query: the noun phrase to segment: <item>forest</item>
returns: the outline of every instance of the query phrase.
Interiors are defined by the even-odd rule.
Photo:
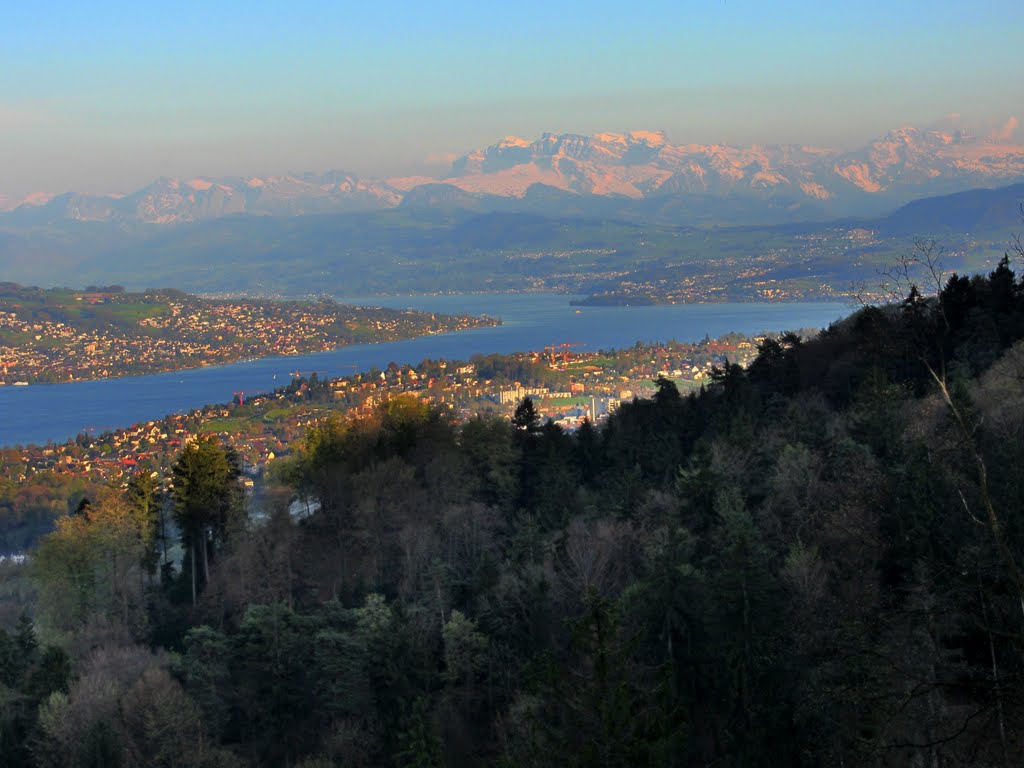
[[[764,341],[748,369],[726,364],[701,391],[685,395],[661,378],[654,398],[623,403],[604,425],[566,434],[523,400],[512,421],[481,417],[462,424],[410,397],[388,399],[369,416],[335,416],[310,429],[298,454],[277,472],[260,516],[247,515],[237,459],[229,446],[201,437],[183,447],[166,493],[145,476],[85,498],[39,543],[24,571],[2,573],[4,591],[24,604],[0,634],[0,766],[396,766],[958,766],[1008,766],[1024,764],[1024,335],[1024,286],[1008,256],[990,274],[897,284],[898,302],[863,308],[807,341],[792,333]]]

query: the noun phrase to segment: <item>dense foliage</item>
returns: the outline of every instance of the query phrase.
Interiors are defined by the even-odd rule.
[[[74,665],[64,693],[59,676],[34,695],[25,677],[0,685],[0,728],[23,747],[3,754],[7,765],[601,766],[1019,765],[1024,741],[1024,516],[1024,286],[1005,261],[989,277],[952,277],[932,300],[912,289],[900,305],[862,310],[806,343],[793,333],[764,343],[748,371],[729,365],[703,391],[684,397],[665,379],[653,399],[623,404],[601,429],[586,425],[573,436],[538,420],[526,401],[510,422],[481,418],[459,425],[410,397],[384,402],[371,416],[334,418],[312,429],[261,520],[237,518],[237,480],[228,454],[209,442],[182,454],[175,476],[205,478],[201,485],[176,484],[173,501],[185,563],[174,567],[142,490],[126,499],[101,498],[45,539],[32,568],[40,591],[39,623],[68,649]],[[0,634],[16,669],[42,663]]]
[[[41,535],[53,529],[55,520],[73,510],[87,493],[92,491],[95,484],[80,476],[66,475],[50,472],[27,475],[24,470],[25,462],[23,453],[18,449],[0,449],[0,555],[24,551],[36,542]]]

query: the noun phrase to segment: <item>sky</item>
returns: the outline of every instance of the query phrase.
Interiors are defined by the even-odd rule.
[[[455,156],[512,134],[532,138],[545,131],[583,133],[645,129],[664,129],[673,143],[801,143],[843,148],[861,145],[900,125],[928,126],[955,112],[975,126],[995,126],[1024,113],[1024,3],[1017,1],[736,0],[488,2],[484,0],[281,2],[40,2],[4,4],[0,29],[0,196],[10,199],[35,192],[127,193],[161,176],[263,175],[344,168],[370,178],[411,174],[441,175]]]

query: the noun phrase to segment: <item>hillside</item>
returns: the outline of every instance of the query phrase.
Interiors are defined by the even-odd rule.
[[[964,233],[987,232],[1020,228],[1024,222],[1024,183],[993,189],[977,189],[911,202],[901,207],[891,214],[878,220],[874,225],[878,230],[893,235],[939,236]]]
[[[525,399],[511,422],[480,418],[461,425],[411,398],[384,401],[369,413],[325,420],[311,429],[298,456],[275,473],[261,522],[244,524],[236,460],[229,449],[205,438],[183,447],[165,505],[144,478],[85,503],[37,548],[31,568],[39,629],[65,645],[39,645],[27,619],[0,634],[0,679],[25,702],[0,728],[9,765],[83,764],[98,753],[107,764],[176,747],[191,764],[611,766],[615,765],[1012,765],[1020,762],[1024,713],[1021,625],[1024,486],[1020,483],[1024,288],[1007,261],[987,276],[955,277],[930,300],[913,291],[898,305],[866,308],[806,342],[791,334],[764,343],[749,370],[727,365],[706,388],[685,397],[663,378],[653,399],[625,403],[603,428],[584,427],[573,436],[538,420]],[[167,556],[168,536],[182,557]]]
[[[79,284],[116,282],[141,291],[153,285],[173,285],[189,291],[293,296],[492,291],[551,290],[639,301],[794,300],[843,296],[854,281],[876,282],[876,270],[911,249],[913,237],[935,237],[951,255],[946,267],[968,271],[991,267],[1003,253],[1012,232],[1023,226],[1019,206],[1024,200],[1024,184],[917,200],[883,217],[765,226],[685,226],[709,202],[709,198],[590,198],[601,205],[580,204],[583,198],[553,187],[531,188],[522,199],[523,210],[511,209],[499,197],[473,198],[450,184],[415,189],[396,209],[371,212],[293,216],[229,216],[170,227],[136,224],[126,229],[114,223],[69,221],[27,229],[0,230],[0,267],[6,279],[28,284],[51,285],[55,275]]]
[[[140,293],[125,292],[121,286],[45,290],[0,282],[0,385],[62,382],[157,373],[261,357],[289,355],[328,350],[351,344],[380,342],[494,324],[491,319],[421,313],[415,311],[341,305],[326,299],[313,302],[202,299],[174,289],[150,290]]]

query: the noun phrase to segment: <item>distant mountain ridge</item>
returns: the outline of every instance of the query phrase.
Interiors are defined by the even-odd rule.
[[[34,195],[18,206],[6,199],[0,221],[16,224],[46,224],[64,220],[156,224],[196,222],[238,214],[280,216],[380,210],[400,206],[535,211],[548,205],[602,216],[619,207],[638,216],[679,217],[691,206],[711,215],[719,208],[726,215],[759,215],[765,220],[794,220],[881,212],[918,198],[1024,181],[1024,147],[1003,136],[973,137],[962,131],[921,130],[909,127],[896,130],[858,150],[845,152],[797,145],[756,145],[672,144],[660,130],[597,134],[593,136],[546,133],[534,141],[512,136],[458,158],[440,179],[421,177],[366,179],[343,171],[260,177],[162,178],[126,196],[66,194],[56,196]]]
[[[385,184],[363,180],[353,174],[332,171],[321,175],[311,174],[243,178],[239,177],[199,178],[186,181],[164,177],[137,191],[121,197],[67,193],[50,198],[43,204],[26,203],[14,209],[8,216],[27,222],[66,219],[85,221],[115,221],[166,224],[205,220],[238,214],[281,216],[371,210],[398,205],[404,195]]]
[[[1019,228],[1024,224],[1024,183],[993,189],[976,189],[913,201],[873,223],[874,230],[889,236],[912,235],[939,235],[950,232],[967,233]]]
[[[475,196],[447,183],[416,186],[397,207],[379,211],[298,216],[235,215],[171,226],[143,225],[127,228],[111,222],[69,220],[60,225],[22,228],[0,227],[0,275],[3,279],[41,285],[117,283],[141,290],[152,285],[170,285],[192,291],[298,296],[330,292],[336,295],[544,289],[581,293],[638,291],[637,285],[695,285],[717,280],[722,287],[742,272],[751,280],[796,280],[804,291],[827,284],[844,288],[909,243],[908,237],[934,238],[958,255],[954,268],[965,271],[994,250],[999,256],[1012,233],[1023,227],[1024,183],[915,200],[884,216],[760,226],[702,227],[614,218],[624,210],[651,213],[658,200],[581,196],[547,186],[533,185],[521,201],[530,209],[494,208],[515,199]],[[710,198],[669,197],[663,209],[674,215]],[[592,216],[571,209],[588,201],[607,206],[605,216]],[[621,199],[632,208],[615,207]]]
[[[534,184],[539,183],[583,194],[618,195],[634,198],[683,193],[720,195],[747,194],[758,196],[786,195],[823,201],[878,194],[914,197],[974,187],[1024,178],[1024,146],[992,138],[974,138],[965,133],[901,128],[857,151],[845,152],[795,145],[756,145],[744,148],[724,145],[671,145],[663,132],[608,133],[591,136],[545,134],[534,142],[510,136],[484,150],[474,151],[456,160],[447,183],[471,192],[521,196]]]

